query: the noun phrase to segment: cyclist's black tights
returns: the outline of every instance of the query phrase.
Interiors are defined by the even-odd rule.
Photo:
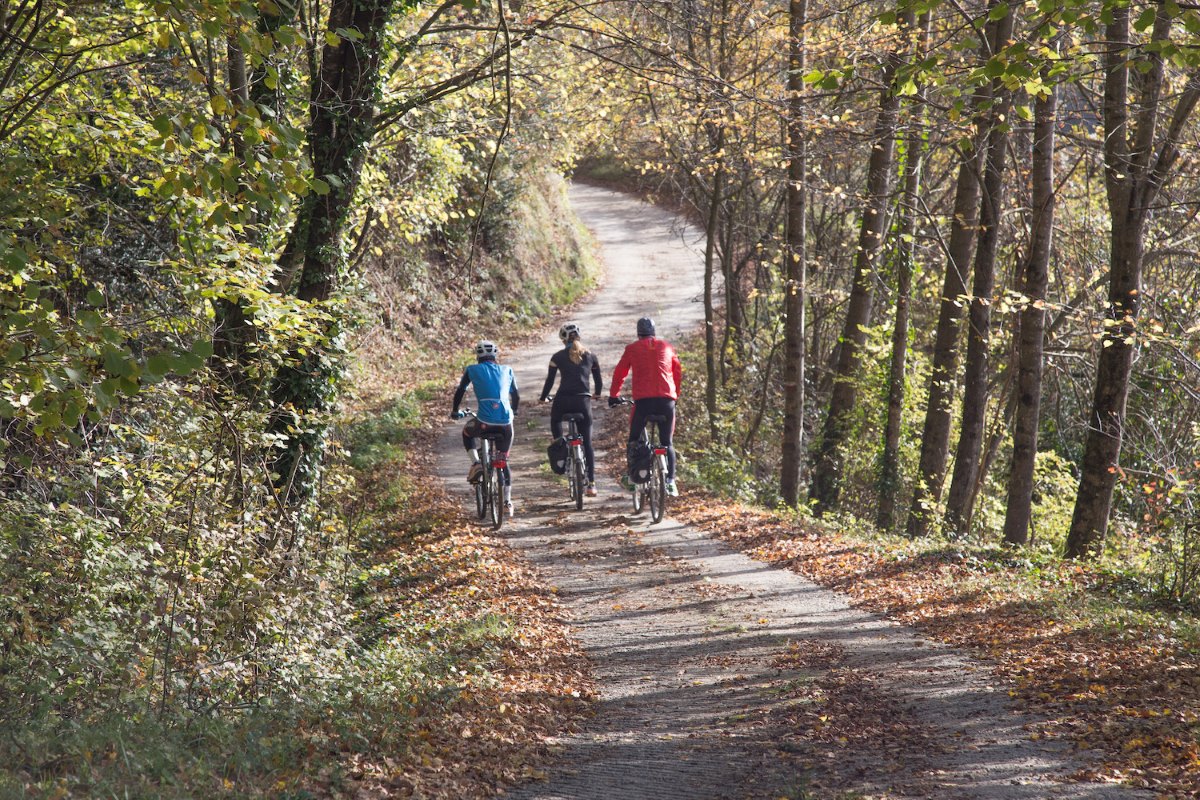
[[[668,449],[668,480],[674,480],[676,463],[676,454],[672,444],[672,436],[675,419],[675,401],[668,398],[643,398],[635,401],[631,416],[629,442],[638,441],[645,429],[646,417],[654,415],[664,417],[665,421],[658,424],[659,440]]]
[[[507,462],[507,456],[513,441],[514,433],[512,424],[498,425],[484,423],[472,418],[464,427],[462,433],[464,448],[469,451],[478,449],[479,443],[475,437],[484,431],[502,431],[499,439],[492,441],[497,455],[503,457]],[[502,470],[503,485],[511,485],[511,472],[507,466]]]
[[[563,415],[570,413],[579,413],[584,415],[584,419],[576,423],[583,442],[588,482],[594,482],[594,452],[592,442],[592,432],[593,422],[589,395],[567,395],[557,394],[554,399],[551,408],[550,424],[552,436],[556,439],[563,437]]]

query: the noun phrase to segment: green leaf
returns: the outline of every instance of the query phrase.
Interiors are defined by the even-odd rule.
[[[170,357],[164,354],[156,354],[148,358],[146,364],[147,373],[151,376],[156,377],[161,377],[167,374],[171,371],[171,365],[172,361]]]
[[[120,376],[126,373],[126,364],[124,355],[121,351],[110,348],[105,350],[104,357],[104,366],[107,373],[112,376]]]
[[[318,195],[327,195],[330,191],[330,187],[328,183],[318,178],[313,178],[310,183],[312,190]]]
[[[200,358],[206,359],[212,356],[214,351],[213,343],[209,340],[203,339],[197,339],[194,343],[190,351]]]
[[[191,352],[184,352],[175,357],[172,361],[174,367],[174,371],[181,376],[186,376],[202,367],[205,360]]]
[[[1010,5],[1006,2],[1001,2],[992,8],[988,15],[988,19],[991,21],[998,21],[1009,15],[1010,11]]]

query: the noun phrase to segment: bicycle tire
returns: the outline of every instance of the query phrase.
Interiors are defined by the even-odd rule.
[[[478,452],[483,469],[476,486],[476,498],[478,518],[482,521],[488,517],[490,500],[488,486],[491,478],[490,451],[487,440],[481,440]]]
[[[491,472],[491,478],[489,484],[489,499],[491,520],[493,529],[498,530],[502,527],[504,518],[504,511],[502,478],[498,471],[493,469]]]
[[[582,488],[578,482],[576,472],[574,466],[574,453],[573,450],[569,452],[566,474],[568,484],[570,501],[575,502],[582,496]]]
[[[652,521],[652,524],[661,522],[665,515],[666,497],[666,489],[665,472],[662,456],[656,456],[653,461],[648,492],[648,497]]]
[[[573,499],[577,510],[582,510],[584,503],[585,470],[582,454],[578,448],[573,448],[572,459],[573,463],[571,480],[573,493]]]

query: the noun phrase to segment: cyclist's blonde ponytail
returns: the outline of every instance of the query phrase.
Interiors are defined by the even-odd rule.
[[[568,354],[573,364],[580,364],[587,351],[577,336],[573,337],[568,347]]]

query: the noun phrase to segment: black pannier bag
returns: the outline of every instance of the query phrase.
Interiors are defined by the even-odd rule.
[[[562,475],[566,473],[569,454],[569,447],[565,437],[559,437],[550,444],[547,449],[547,455],[551,469],[556,474]]]
[[[647,442],[638,440],[628,443],[627,454],[628,476],[635,483],[645,483],[649,481],[650,477],[653,454]]]

